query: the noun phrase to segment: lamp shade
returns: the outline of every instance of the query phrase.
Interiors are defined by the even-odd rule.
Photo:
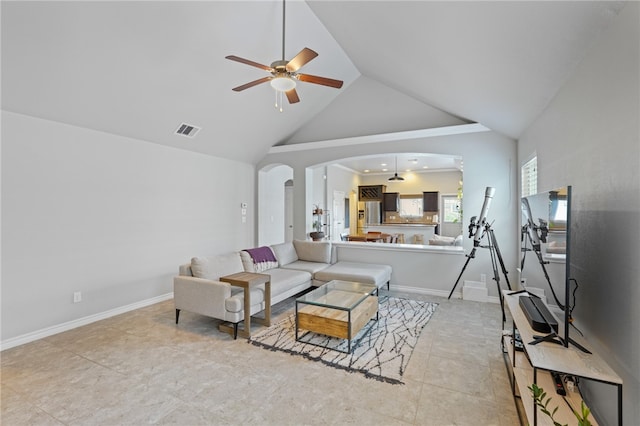
[[[404,181],[404,178],[400,176],[398,176],[397,169],[397,155],[395,158],[395,172],[394,176],[388,179],[388,181]]]
[[[296,83],[291,77],[287,76],[278,76],[271,79],[270,83],[273,88],[278,91],[282,92],[286,92],[296,87]]]

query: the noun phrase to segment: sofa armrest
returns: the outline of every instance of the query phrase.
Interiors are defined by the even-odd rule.
[[[220,319],[225,319],[225,300],[231,296],[231,288],[230,284],[217,281],[193,277],[183,276],[176,276],[174,279],[174,301],[176,309],[185,310],[196,313]]]

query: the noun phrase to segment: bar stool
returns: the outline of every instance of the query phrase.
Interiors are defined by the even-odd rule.
[[[423,234],[414,234],[413,239],[413,243],[416,244],[424,244],[424,238]]]
[[[405,242],[404,234],[402,233],[398,233],[397,236],[397,240],[396,240],[398,244],[404,244]]]

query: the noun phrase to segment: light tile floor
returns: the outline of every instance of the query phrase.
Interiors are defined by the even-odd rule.
[[[294,425],[332,424],[379,425],[519,425],[518,419],[499,345],[502,323],[500,305],[383,291],[391,295],[438,302],[439,307],[423,331],[406,372],[404,385],[394,385],[373,380],[284,353],[270,351],[248,344],[246,339],[235,340],[216,329],[219,321],[182,311],[179,325],[175,325],[173,302],[169,300],[1,352],[1,405],[0,424],[5,425],[129,425],[152,424],[197,425],[219,424]],[[292,298],[273,307],[273,321],[283,316],[293,305]]]

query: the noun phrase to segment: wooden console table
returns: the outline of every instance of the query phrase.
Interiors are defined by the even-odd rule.
[[[242,337],[250,338],[251,332],[251,288],[255,287],[261,284],[265,285],[264,297],[265,309],[264,319],[259,318],[255,318],[256,322],[270,327],[271,307],[271,290],[270,275],[264,274],[245,272],[240,272],[219,278],[220,281],[228,283],[233,286],[241,287],[244,291],[244,328],[238,331],[238,323],[234,323],[233,329],[224,324],[219,325],[220,330],[232,333],[235,340],[239,332]]]

